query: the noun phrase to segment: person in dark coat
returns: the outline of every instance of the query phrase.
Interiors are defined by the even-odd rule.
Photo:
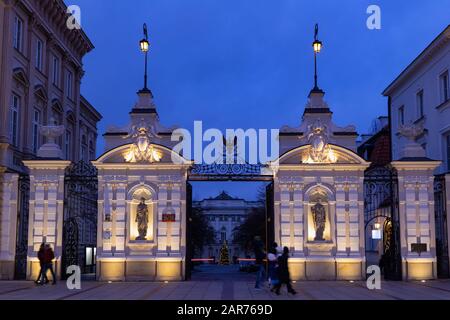
[[[280,291],[282,284],[286,284],[288,292],[294,295],[296,294],[296,291],[292,288],[289,271],[288,264],[289,254],[289,250],[286,246],[285,248],[284,246],[283,253],[278,259],[278,275],[279,281],[277,285],[275,286],[274,290],[277,295],[280,295]]]
[[[56,277],[53,268],[53,260],[55,257],[54,252],[50,245],[48,243],[45,247],[44,262],[45,266],[44,271],[45,274],[50,270],[52,277],[53,282],[52,283],[54,286],[56,283]]]
[[[254,246],[255,261],[255,265],[257,269],[257,273],[255,287],[257,289],[261,289],[261,285],[265,280],[265,268],[264,263],[265,253],[263,248],[264,246],[262,241],[260,237],[255,235],[253,247]]]
[[[45,271],[44,273],[45,267],[45,261],[44,263],[45,257],[45,243],[42,243],[37,254],[38,260],[39,258],[40,269],[37,280],[34,282],[37,284],[43,284],[41,285],[48,283],[49,281],[47,277]]]

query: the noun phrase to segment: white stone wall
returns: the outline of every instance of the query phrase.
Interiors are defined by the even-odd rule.
[[[439,165],[439,162],[393,162],[394,166],[398,171],[399,206],[400,228],[401,251],[403,262],[403,278],[407,280],[431,279],[436,277],[436,243],[434,209],[434,190],[433,186],[434,182],[433,170]],[[419,253],[412,251],[412,244],[426,244],[428,251]]]
[[[18,201],[18,174],[0,172],[0,280],[3,279],[12,280],[14,276],[14,268],[16,240],[17,209]]]
[[[329,225],[326,230],[327,240],[336,246],[336,256],[362,256],[364,241],[360,238],[364,235],[360,230],[364,228],[363,213],[363,177],[357,173],[350,174],[346,177],[333,177],[333,173],[326,174],[314,172],[299,178],[283,177],[281,172],[278,180],[279,186],[278,200],[276,204],[278,214],[279,240],[282,246],[286,246],[294,250],[294,256],[303,256],[308,253],[305,249],[311,241],[308,237],[308,215],[310,211],[310,202],[308,198],[308,191],[314,188],[322,188],[331,192],[328,202],[327,218]]]
[[[60,268],[62,249],[63,223],[64,207],[64,171],[66,167],[70,165],[70,161],[24,161],[25,165],[30,169],[30,194],[29,217],[28,248],[28,278],[31,278],[37,274],[38,263],[37,252],[41,243],[46,242],[54,248],[57,274],[60,275]]]
[[[132,174],[119,176],[107,174],[99,176],[99,198],[98,203],[99,225],[98,252],[101,257],[126,257],[129,243],[132,239],[130,227],[132,217],[131,204],[133,200],[131,192],[135,190],[148,190],[151,194],[151,207],[153,211],[153,220],[149,222],[149,234],[153,235],[147,242],[153,244],[156,250],[148,253],[160,256],[179,256],[181,251],[182,219],[185,204],[184,189],[181,177],[172,177],[153,175],[143,175]],[[176,218],[176,222],[162,222],[162,216],[169,208]]]

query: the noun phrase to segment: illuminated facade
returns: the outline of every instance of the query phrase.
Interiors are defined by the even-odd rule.
[[[247,216],[252,209],[263,205],[257,201],[245,201],[247,200],[231,197],[227,192],[223,192],[216,197],[207,199],[193,203],[193,207],[201,210],[201,214],[205,215],[210,224],[214,230],[215,234],[215,242],[211,243],[205,245],[202,256],[197,258],[215,258],[215,262],[219,261],[220,255],[220,250],[226,240],[229,248],[229,257],[245,258],[247,254],[252,255],[252,252],[244,252],[238,243],[234,242],[234,232],[235,228],[241,225],[247,218]]]

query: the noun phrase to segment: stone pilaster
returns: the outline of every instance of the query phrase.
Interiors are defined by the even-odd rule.
[[[434,181],[433,171],[441,163],[438,161],[396,161],[391,163],[398,171],[399,206],[400,226],[400,237],[402,261],[402,272],[404,280],[414,280],[435,279],[437,275],[436,272],[436,255],[435,232],[433,180]]]
[[[14,276],[15,251],[16,245],[17,206],[18,200],[18,175],[13,173],[6,173],[4,168],[0,166],[0,280],[13,280]]]
[[[37,258],[37,252],[41,243],[45,242],[51,245],[55,253],[55,268],[58,279],[61,274],[61,259],[62,251],[64,190],[64,171],[70,165],[70,161],[38,160],[36,161],[24,161],[25,166],[29,167],[30,173],[30,205],[28,241],[27,276],[28,279],[36,279],[39,271],[39,262]]]

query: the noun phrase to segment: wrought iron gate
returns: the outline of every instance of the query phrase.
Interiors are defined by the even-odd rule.
[[[66,273],[67,267],[74,265],[79,266],[82,273],[95,273],[95,261],[90,261],[86,255],[87,248],[96,248],[98,189],[97,169],[89,163],[81,161],[70,165],[66,170],[65,175],[65,190],[64,209],[63,232],[62,255],[62,268],[61,273],[63,278],[67,277]]]
[[[400,237],[398,189],[398,181],[396,169],[386,166],[370,167],[365,173],[364,186],[364,203],[365,227],[374,219],[378,217],[382,217],[386,219],[384,226],[383,253],[382,259],[385,279],[390,280],[402,280],[401,267],[401,252]]]
[[[434,186],[435,214],[436,242],[437,268],[437,273],[439,278],[450,278],[449,265],[448,238],[447,219],[447,211],[445,179],[445,175],[440,175],[435,177]]]
[[[17,220],[16,235],[16,242],[15,265],[15,271],[14,276],[15,280],[26,280],[27,264],[28,238],[29,218],[29,208],[30,186],[30,180],[28,175],[19,175],[18,186]]]
[[[191,219],[192,211],[192,185],[188,182],[186,186],[186,239],[185,241],[186,249],[185,272],[185,280],[191,280],[192,269],[193,265],[192,264],[193,253],[192,234],[192,217]]]

